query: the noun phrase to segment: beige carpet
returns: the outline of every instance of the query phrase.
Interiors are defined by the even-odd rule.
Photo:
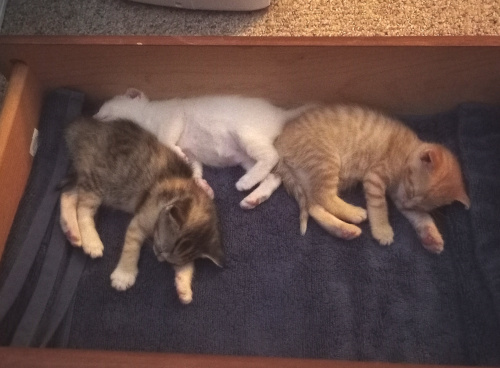
[[[211,12],[182,10],[136,3],[126,0],[32,0],[28,1],[8,0],[4,22],[0,32],[4,34],[148,34],[286,36],[326,36],[421,35],[500,35],[500,0],[271,0],[271,6],[265,10],[249,13]]]

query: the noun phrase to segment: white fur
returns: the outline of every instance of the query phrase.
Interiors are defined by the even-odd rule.
[[[251,192],[245,199],[245,200],[240,203],[241,207],[247,209],[251,209],[255,207],[261,203],[267,200],[274,191],[281,185],[282,181],[280,177],[272,173],[270,173],[259,185],[256,189]]]
[[[236,188],[241,191],[248,190],[265,179],[278,161],[278,154],[274,147],[273,142],[281,131],[286,121],[302,113],[307,107],[290,110],[285,110],[275,106],[263,99],[237,96],[212,96],[154,101],[150,101],[143,92],[130,88],[125,95],[116,96],[105,103],[94,117],[103,121],[109,121],[119,118],[132,120],[158,137],[162,143],[172,148],[181,155],[185,154],[193,166],[195,177],[202,177],[202,164],[217,167],[224,167],[240,165],[248,172],[236,182]],[[244,208],[253,208],[256,204],[255,195],[249,200],[245,199],[239,204]]]

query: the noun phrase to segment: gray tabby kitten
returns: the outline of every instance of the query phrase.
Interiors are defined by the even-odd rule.
[[[135,283],[141,247],[146,238],[153,237],[153,249],[159,261],[166,261],[174,265],[176,273],[176,285],[180,300],[186,304],[192,301],[191,282],[194,270],[193,261],[198,258],[209,258],[218,265],[222,264],[223,254],[215,205],[207,193],[195,183],[191,167],[170,149],[163,145],[152,135],[130,121],[119,120],[104,124],[94,119],[81,117],[68,126],[65,136],[72,163],[71,170],[61,196],[61,226],[69,241],[75,246],[82,247],[83,251],[94,258],[103,256],[104,247],[95,227],[94,216],[101,204],[134,214],[126,233],[124,247],[118,264],[111,276],[112,286],[118,290],[126,290]]]

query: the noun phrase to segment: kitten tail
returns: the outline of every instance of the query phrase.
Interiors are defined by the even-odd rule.
[[[285,117],[286,115],[285,121],[288,121],[297,118],[307,111],[314,108],[318,106],[318,104],[314,103],[309,103],[299,107],[285,111]]]
[[[282,159],[278,163],[275,167],[273,171],[275,173],[281,178],[284,186],[288,193],[294,197],[298,204],[300,213],[299,217],[300,221],[300,229],[301,235],[305,235],[307,228],[308,216],[309,218],[307,196],[301,184],[300,180],[297,179],[291,167]]]
[[[307,228],[308,217],[308,213],[306,209],[305,208],[301,208],[300,213],[300,229],[301,235],[305,235]]]

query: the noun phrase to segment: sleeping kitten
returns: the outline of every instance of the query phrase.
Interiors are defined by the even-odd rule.
[[[301,211],[301,232],[305,234],[309,214],[328,232],[345,239],[351,239],[360,235],[361,230],[357,225],[368,217],[373,237],[382,245],[392,244],[394,233],[388,219],[386,191],[403,215],[411,222],[426,249],[437,254],[443,250],[444,242],[429,212],[438,207],[460,200],[468,209],[470,201],[466,193],[459,163],[452,153],[443,146],[421,141],[414,132],[398,121],[368,109],[354,106],[334,106],[318,108],[308,111],[298,118],[287,123],[275,144],[280,156],[280,160],[274,171],[278,177],[277,181],[264,183],[252,193],[254,201],[262,202],[278,187],[281,178],[286,188],[298,201]],[[368,210],[346,203],[338,196],[338,192],[353,186],[356,182],[362,182]]]
[[[241,191],[249,190],[267,177],[278,160],[278,155],[273,145],[275,139],[282,129],[284,123],[304,111],[304,107],[286,111],[271,104],[264,99],[235,96],[213,96],[155,101],[150,101],[143,92],[133,89],[128,89],[125,95],[116,96],[103,104],[98,113],[94,117],[102,121],[109,121],[118,118],[130,119],[157,136],[162,143],[170,147],[193,165],[194,175],[202,186],[209,186],[202,179],[202,164],[219,167],[240,165],[248,172],[236,182],[236,188]],[[244,208],[252,208],[258,203],[253,203],[244,198],[240,204]]]
[[[191,281],[194,269],[193,261],[198,258],[208,258],[221,266],[223,255],[215,206],[209,197],[193,180],[191,167],[167,147],[163,145],[151,134],[129,121],[115,121],[105,124],[90,118],[79,118],[67,127],[65,136],[72,163],[70,174],[61,194],[61,226],[69,241],[75,246],[82,247],[84,252],[94,258],[103,256],[104,247],[95,227],[94,216],[101,204],[129,212],[134,214],[126,232],[124,246],[118,265],[111,275],[112,286],[118,290],[125,290],[134,285],[138,271],[137,267],[141,247],[146,238],[153,237],[153,249],[159,261],[166,261],[174,265],[176,272],[176,285],[180,300],[185,304],[192,301]]]

